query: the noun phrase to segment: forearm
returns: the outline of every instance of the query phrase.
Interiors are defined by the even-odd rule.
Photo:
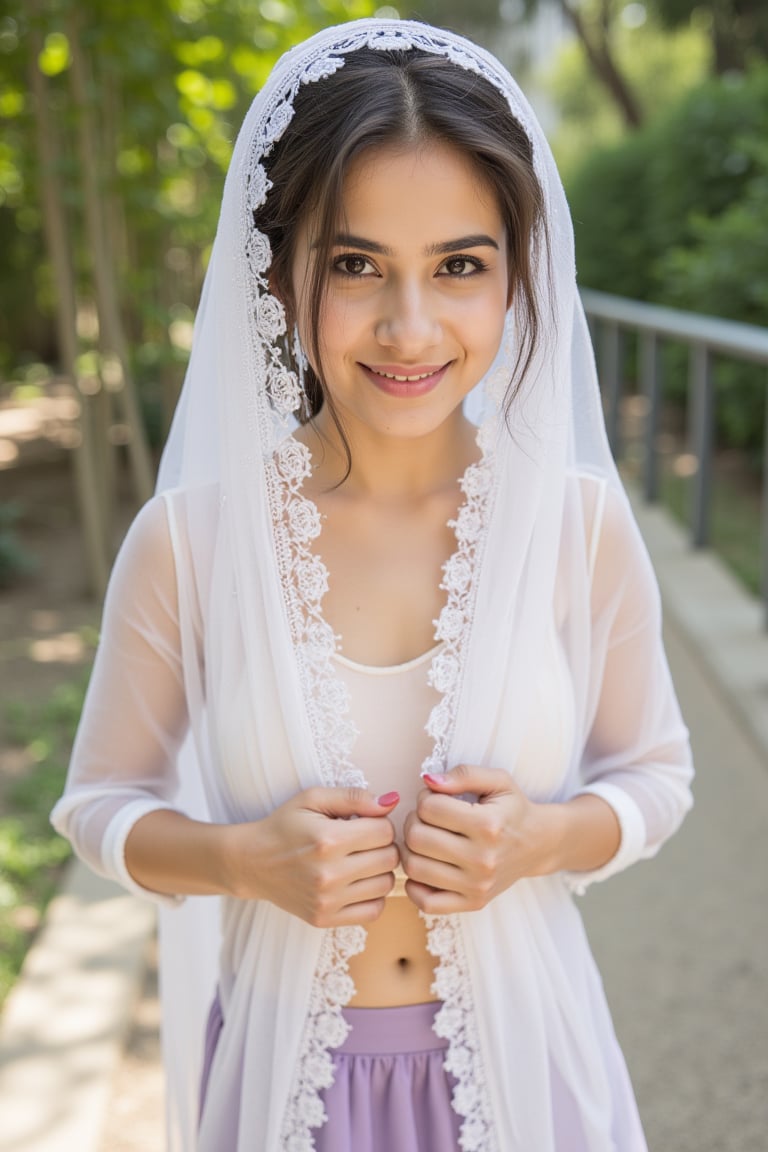
[[[298,794],[258,821],[228,824],[210,824],[191,820],[175,810],[155,810],[137,820],[126,838],[125,863],[132,879],[145,890],[172,895],[225,895],[248,900],[266,900],[318,927],[365,923],[380,915],[393,882],[392,873],[399,859],[391,823],[385,818],[399,800],[395,792],[379,799],[362,790],[314,788]]]
[[[195,821],[176,811],[160,808],[138,819],[128,835],[125,845],[125,864],[133,879],[141,886],[155,892],[173,895],[228,895],[227,826]]]
[[[621,844],[621,828],[616,814],[610,804],[596,795],[585,794],[574,797],[567,802],[542,806],[551,839],[551,848],[548,871],[587,872],[604,867],[616,854]]]

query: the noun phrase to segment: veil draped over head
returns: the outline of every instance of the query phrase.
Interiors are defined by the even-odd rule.
[[[539,799],[561,799],[587,787],[611,801],[622,825],[622,846],[611,870],[652,851],[667,830],[654,790],[628,769],[639,762],[658,772],[651,749],[685,740],[678,714],[666,701],[665,669],[656,685],[658,610],[647,561],[607,448],[590,342],[576,287],[572,230],[564,192],[542,131],[516,84],[494,57],[455,35],[409,22],[371,20],[327,29],[284,56],[253,103],[236,143],[196,324],[191,360],[161,468],[159,490],[167,495],[177,570],[184,676],[193,733],[180,754],[178,807],[199,819],[255,820],[306,786],[365,783],[355,764],[355,734],[332,662],[337,640],[321,612],[326,582],[318,509],[302,492],[310,453],[291,435],[302,396],[286,351],[286,312],[270,291],[270,244],[252,220],[270,192],[264,161],[292,118],[294,98],[301,85],[320,85],[362,46],[387,53],[416,49],[444,57],[497,87],[532,142],[536,172],[543,190],[550,245],[536,244],[533,267],[543,334],[508,416],[502,407],[515,362],[519,327],[513,304],[496,362],[465,403],[483,455],[462,477],[463,503],[455,524],[456,550],[444,568],[445,605],[435,626],[440,645],[430,674],[441,699],[429,719],[433,773],[463,762],[515,770],[540,657],[554,621],[570,674],[573,711],[567,767],[555,777],[516,778],[525,791]],[[162,972],[172,1149],[214,1150],[225,1112],[239,1112],[238,1149],[305,1152],[323,1115],[318,1092],[330,1080],[330,1049],[344,1037],[340,1009],[353,995],[345,961],[365,944],[363,928],[315,930],[269,904],[194,898],[162,912]],[[487,1152],[547,1152],[555,1147],[549,1095],[553,1078],[580,1102],[586,1150],[609,1149],[611,1078],[596,1054],[610,1028],[589,958],[574,960],[584,946],[565,877],[519,883],[481,912],[428,919],[430,948],[438,960],[436,992],[444,1002],[436,1027],[450,1039],[449,1067],[459,1082],[453,1105],[463,1118],[462,1148]],[[622,749],[590,750],[589,741],[612,648],[644,627],[656,636],[648,660],[648,697]],[[221,995],[227,1025],[214,1066],[202,1126],[197,1137],[196,1094],[204,1014],[213,991],[219,947]],[[597,523],[618,524],[610,545],[616,570],[594,582],[601,565]],[[644,592],[633,619],[631,605],[638,586]]]

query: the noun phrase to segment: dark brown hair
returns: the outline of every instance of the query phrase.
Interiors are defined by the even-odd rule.
[[[265,162],[272,186],[264,206],[255,213],[255,225],[268,236],[272,250],[271,283],[285,304],[291,325],[295,318],[291,273],[296,233],[307,211],[316,213],[317,254],[311,277],[308,353],[314,367],[306,371],[304,420],[313,418],[325,402],[346,446],[340,422],[322,382],[319,329],[334,237],[338,231],[343,182],[351,161],[366,149],[384,145],[410,145],[432,140],[454,146],[470,159],[495,194],[506,228],[511,285],[521,339],[506,399],[507,411],[529,366],[540,334],[540,318],[532,265],[537,250],[548,251],[542,191],[534,171],[531,141],[512,113],[503,95],[487,80],[441,57],[417,50],[389,51],[362,49],[350,54],[340,70],[319,82],[302,85],[295,98],[293,119]]]

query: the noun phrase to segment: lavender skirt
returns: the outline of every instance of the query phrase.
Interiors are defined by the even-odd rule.
[[[451,1106],[451,1092],[455,1082],[442,1066],[448,1042],[437,1037],[431,1027],[440,1004],[432,1002],[401,1007],[345,1009],[343,1015],[352,1028],[345,1042],[334,1053],[335,1080],[323,1096],[328,1120],[315,1136],[316,1152],[429,1152],[458,1152],[459,1119]]]
[[[334,1053],[335,1083],[322,1095],[328,1119],[321,1129],[314,1131],[316,1152],[430,1152],[458,1152],[459,1119],[451,1106],[451,1093],[456,1081],[442,1068],[447,1041],[437,1037],[431,1027],[440,1004],[433,1002],[401,1007],[344,1009],[343,1016],[352,1028],[346,1040]],[[213,1003],[208,1021],[201,1087],[201,1112],[213,1058],[223,1021],[218,995]]]

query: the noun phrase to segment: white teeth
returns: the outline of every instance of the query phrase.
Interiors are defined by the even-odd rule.
[[[394,380],[400,382],[416,382],[425,379],[434,374],[434,372],[411,376],[391,374],[383,372],[377,372],[377,374],[385,378]]]

